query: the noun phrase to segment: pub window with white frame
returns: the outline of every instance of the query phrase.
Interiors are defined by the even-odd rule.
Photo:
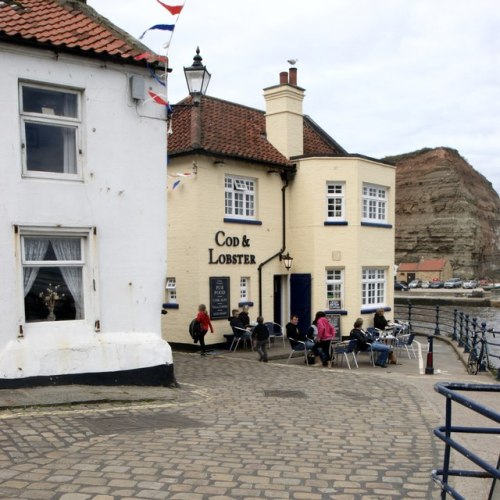
[[[90,289],[86,281],[86,245],[88,238],[81,234],[44,233],[38,234],[30,232],[21,235],[21,261],[23,276],[24,310],[25,322],[30,323],[46,321],[59,321],[80,320],[84,319],[85,305],[85,293]]]
[[[256,216],[255,210],[256,190],[256,183],[255,179],[232,176],[233,175],[225,175],[225,216],[245,220],[254,220]]]
[[[362,193],[362,216],[363,222],[383,223],[387,223],[387,213],[388,191],[386,187],[368,184],[363,184]]]
[[[344,183],[336,182],[327,182],[327,220],[334,221],[341,221],[345,220],[345,187]]]
[[[74,179],[81,179],[81,170],[79,165],[80,137],[82,127],[81,114],[81,93],[75,90],[37,85],[30,83],[20,83],[20,111],[23,158],[23,176]]]
[[[176,282],[176,278],[170,277],[166,279],[166,302],[168,303],[175,304],[177,301]]]
[[[385,306],[386,286],[386,273],[385,269],[377,268],[366,268],[362,270],[362,307],[369,308]]]
[[[326,284],[327,306],[328,310],[337,309],[342,309],[343,302],[344,288],[344,269],[326,269]]]
[[[250,286],[250,278],[248,277],[240,277],[240,299],[241,301],[245,301],[249,300],[250,294],[249,290]]]

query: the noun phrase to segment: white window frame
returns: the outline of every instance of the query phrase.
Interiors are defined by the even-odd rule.
[[[170,304],[176,304],[177,302],[176,278],[172,277],[168,277],[166,280],[166,302]]]
[[[256,220],[256,200],[257,184],[256,179],[230,175],[225,175],[224,183],[225,187],[224,207],[225,217],[246,220]]]
[[[32,226],[19,226],[17,230],[20,260],[19,259],[20,287],[19,293],[20,303],[20,316],[27,332],[31,329],[39,329],[48,331],[62,329],[69,324],[78,328],[78,325],[86,327],[90,324],[94,325],[99,316],[97,290],[96,292],[97,272],[94,263],[95,258],[90,250],[95,247],[93,240],[93,228],[88,228]],[[82,300],[81,319],[60,321],[34,322],[26,322],[24,298],[24,267],[57,267],[57,261],[25,261],[24,237],[41,238],[80,238],[81,244],[81,258],[76,261],[64,261],[64,266],[77,266],[82,268]]]
[[[345,210],[345,183],[341,182],[328,181],[326,185],[326,221],[346,221]],[[336,206],[330,211],[330,203]],[[333,210],[335,213],[331,213]]]
[[[362,189],[362,222],[385,224],[388,223],[388,188],[386,187],[372,184],[364,183]]]
[[[82,135],[82,92],[74,89],[60,86],[53,86],[30,82],[19,81],[19,108],[21,127],[22,155],[22,177],[73,180],[79,181],[83,178],[80,158],[82,149],[81,139]],[[47,170],[41,171],[28,169],[28,139],[26,135],[26,124],[42,125],[65,128],[75,130],[74,158],[75,162],[75,172],[56,172]],[[54,115],[52,108],[43,108],[41,113],[24,111],[23,88],[41,89],[42,90],[75,95],[76,97],[76,117]]]
[[[385,306],[387,290],[387,269],[375,267],[371,268],[362,268],[362,308],[369,309]]]
[[[326,295],[326,308],[331,309],[331,301],[337,301],[340,305],[340,309],[342,309],[344,302],[344,268],[327,268],[325,272],[326,283],[325,287]]]
[[[250,278],[248,277],[240,277],[240,301],[248,301],[250,296]]]

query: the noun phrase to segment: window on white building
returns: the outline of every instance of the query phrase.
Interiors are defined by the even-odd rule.
[[[334,221],[341,221],[345,220],[345,208],[344,187],[344,183],[332,182],[327,182],[327,220]]]
[[[387,223],[387,208],[388,190],[386,187],[367,184],[363,184],[362,201],[362,214],[363,222],[382,223]]]
[[[238,177],[227,175],[225,177],[225,216],[245,220],[254,220],[256,215],[255,212],[256,182],[254,179]]]
[[[80,173],[78,157],[81,125],[81,93],[71,90],[45,87],[24,83],[20,83],[20,106],[23,155],[23,175],[38,177],[57,177],[67,179],[80,179]]]
[[[377,268],[366,268],[362,270],[362,307],[369,308],[379,307],[385,305],[386,287],[386,273],[385,269]]]
[[[21,260],[23,275],[23,284],[25,316],[25,322],[73,320],[79,320],[84,319],[85,290],[89,288],[85,282],[85,259],[86,237],[79,235],[69,236],[57,233],[49,234],[31,234],[21,234]]]
[[[344,290],[344,273],[343,269],[326,269],[326,284],[327,306],[328,309],[342,309]]]
[[[249,291],[250,283],[250,278],[248,277],[241,277],[240,280],[240,301],[248,301],[250,296],[250,289]]]
[[[166,279],[166,302],[170,304],[174,304],[177,302],[176,283],[176,278],[171,278],[171,277]]]

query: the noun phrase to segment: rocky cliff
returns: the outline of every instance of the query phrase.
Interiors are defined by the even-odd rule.
[[[421,258],[445,258],[449,260],[456,276],[467,278],[483,278],[500,279],[500,198],[488,180],[474,169],[456,150],[441,147],[433,149],[425,149],[406,154],[384,158],[384,160],[396,165],[396,263],[417,261]]]

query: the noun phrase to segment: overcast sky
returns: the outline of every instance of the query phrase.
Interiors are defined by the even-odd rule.
[[[425,147],[447,146],[455,149],[500,192],[500,0],[186,0],[180,16],[173,16],[155,0],[87,0],[88,4],[117,25],[137,38],[148,28],[156,24],[176,24],[173,32],[149,31],[142,40],[151,49],[168,57],[173,70],[168,79],[168,99],[174,103],[188,95],[182,67],[191,65],[197,45],[212,77],[208,91],[209,95],[264,110],[262,89],[279,83],[279,73],[289,68],[288,59],[298,59],[298,85],[306,89],[304,111],[350,153],[358,153],[378,158],[412,151]],[[181,5],[183,0],[161,0],[168,5]],[[170,40],[168,50],[162,47]]]

